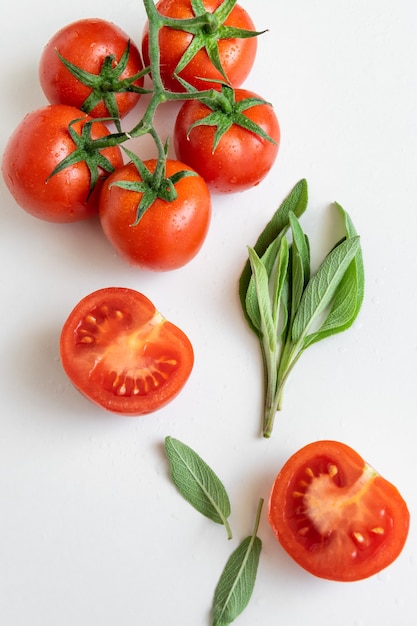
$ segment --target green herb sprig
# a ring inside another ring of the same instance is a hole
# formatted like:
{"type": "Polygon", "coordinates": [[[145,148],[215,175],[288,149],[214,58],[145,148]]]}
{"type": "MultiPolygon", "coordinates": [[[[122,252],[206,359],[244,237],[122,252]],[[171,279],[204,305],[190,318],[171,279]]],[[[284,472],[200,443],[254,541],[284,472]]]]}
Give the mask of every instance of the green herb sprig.
{"type": "Polygon", "coordinates": [[[265,400],[262,431],[265,438],[271,437],[276,412],[282,408],[284,386],[290,373],[306,348],[327,337],[348,329],[356,319],[362,304],[364,293],[364,270],[360,241],[350,217],[339,204],[334,203],[343,218],[345,235],[326,256],[314,275],[310,276],[310,248],[308,238],[302,229],[299,218],[306,210],[308,201],[307,182],[303,179],[296,185],[269,222],[253,247],[248,247],[249,259],[240,277],[239,293],[244,313],[249,325],[259,338],[264,369],[265,385],[265,400]]]}

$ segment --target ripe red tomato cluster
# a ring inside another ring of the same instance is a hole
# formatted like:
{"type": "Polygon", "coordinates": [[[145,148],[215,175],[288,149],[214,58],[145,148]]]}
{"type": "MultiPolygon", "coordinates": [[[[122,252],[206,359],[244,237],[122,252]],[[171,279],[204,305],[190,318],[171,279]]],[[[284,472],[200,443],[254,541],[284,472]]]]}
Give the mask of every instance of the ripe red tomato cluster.
{"type": "MultiPolygon", "coordinates": [[[[101,19],[81,19],[62,28],[47,43],[40,57],[39,70],[40,84],[50,104],[30,113],[24,118],[10,138],[3,157],[2,169],[5,182],[17,203],[29,213],[41,219],[62,223],[82,220],[98,214],[105,234],[121,256],[134,265],[161,271],[176,269],[186,264],[197,254],[204,242],[210,225],[213,191],[230,192],[242,191],[259,183],[270,170],[278,153],[280,134],[278,121],[271,105],[261,102],[243,113],[269,136],[270,140],[236,124],[227,131],[213,152],[214,127],[210,125],[191,126],[210,113],[210,109],[196,99],[184,101],[173,131],[173,142],[178,160],[167,163],[167,178],[180,171],[191,170],[193,175],[175,179],[176,198],[172,201],[157,194],[142,218],[136,223],[137,208],[146,192],[140,188],[144,176],[134,167],[127,165],[118,141],[111,141],[110,120],[117,113],[117,128],[121,131],[121,121],[136,105],[144,90],[144,67],[149,65],[149,23],[144,25],[140,50],[126,33],[114,24],[101,19]],[[92,161],[77,157],[80,138],[91,127],[91,140],[103,138],[104,146],[92,161]],[[140,184],[134,189],[114,185],[126,180],[140,184]],[[125,89],[117,89],[123,81],[125,89]]],[[[220,60],[235,95],[236,102],[257,95],[238,88],[249,74],[254,62],[257,46],[256,37],[220,39],[218,43],[220,60]]],[[[175,68],[194,36],[190,33],[162,26],[159,30],[159,69],[165,89],[181,93],[186,88],[174,75],[175,68]]],[[[221,89],[220,79],[225,80],[202,48],[178,75],[196,90],[221,89]]],[[[160,0],[156,6],[159,14],[177,19],[194,18],[191,0],[160,0]]],[[[252,19],[237,3],[224,22],[224,26],[255,31],[252,19]]],[[[221,0],[206,0],[206,11],[214,12],[221,4],[221,0]]],[[[154,172],[155,162],[147,160],[143,163],[150,172],[154,172]]]]}

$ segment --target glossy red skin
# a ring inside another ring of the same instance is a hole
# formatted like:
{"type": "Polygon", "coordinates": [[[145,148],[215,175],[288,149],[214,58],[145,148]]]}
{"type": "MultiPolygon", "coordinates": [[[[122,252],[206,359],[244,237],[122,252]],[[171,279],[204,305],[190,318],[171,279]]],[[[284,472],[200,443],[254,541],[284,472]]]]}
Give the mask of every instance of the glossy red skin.
{"type": "Polygon", "coordinates": [[[60,351],[63,368],[75,387],[92,402],[107,410],[121,415],[134,416],[148,414],[161,408],[174,399],[183,388],[193,368],[194,356],[192,345],[183,331],[165,319],[146,296],[131,289],[110,287],[89,294],[78,303],[68,317],[61,332],[60,351]]]}
{"type": "MultiPolygon", "coordinates": [[[[136,167],[132,164],[127,164],[109,177],[101,192],[99,206],[99,214],[104,233],[121,256],[131,264],[158,271],[166,271],[176,269],[191,261],[200,249],[206,237],[209,228],[211,216],[211,197],[205,181],[198,175],[182,178],[175,186],[178,196],[176,200],[169,202],[158,199],[150,206],[136,226],[132,226],[136,219],[137,207],[142,197],[142,193],[129,191],[111,185],[115,182],[124,180],[135,181],[141,180],[136,167]]],[[[166,175],[170,176],[178,171],[192,169],[178,161],[168,160],[166,166],[166,175]]],[[[155,159],[144,162],[152,172],[156,164],[155,159]]]]}
{"type": "MultiPolygon", "coordinates": [[[[234,87],[239,87],[249,74],[253,66],[256,55],[257,45],[257,37],[244,39],[219,40],[219,51],[222,64],[230,83],[234,87]]],[[[161,76],[165,89],[182,92],[184,88],[173,76],[174,71],[183,54],[191,42],[193,35],[166,27],[162,27],[159,32],[159,40],[161,60],[160,65],[161,76]]],[[[182,78],[199,90],[203,90],[211,88],[219,89],[218,83],[203,80],[199,78],[205,78],[225,81],[224,78],[212,64],[205,50],[200,50],[190,62],[179,74],[182,78]]],[[[162,15],[178,19],[188,19],[194,17],[190,0],[161,0],[155,5],[162,15]]],[[[248,13],[237,3],[226,20],[224,25],[255,31],[255,27],[248,13]]],[[[146,22],[142,38],[142,54],[145,65],[149,65],[149,54],[148,50],[149,42],[148,24],[146,22]]],[[[224,0],[204,0],[203,4],[207,10],[213,13],[224,0]]]]}
{"type": "Polygon", "coordinates": [[[327,579],[345,582],[361,580],[374,575],[391,564],[400,554],[407,538],[410,516],[405,502],[395,487],[376,472],[350,447],[335,441],[319,441],[307,445],[296,453],[287,461],[275,480],[270,497],[268,518],[273,531],[282,546],[299,565],[316,576],[327,579]]]}
{"type": "MultiPolygon", "coordinates": [[[[125,51],[129,37],[124,31],[114,24],[101,19],[81,19],[66,26],[57,32],[45,46],[40,59],[39,68],[39,78],[41,86],[49,102],[53,104],[65,104],[81,108],[85,100],[91,94],[91,89],[81,83],[64,65],[56,54],[55,49],[66,59],[75,65],[93,74],[98,74],[106,56],[114,55],[118,62],[125,51]]],[[[140,53],[135,44],[131,40],[129,59],[126,68],[121,76],[122,80],[134,75],[144,69],[140,53]]],[[[118,106],[120,117],[124,117],[136,104],[140,97],[139,93],[116,93],[116,99],[118,106]]],[[[103,103],[99,103],[89,114],[94,118],[108,117],[109,113],[103,103]]],[[[134,83],[139,87],[143,86],[143,78],[134,83]]]]}
{"type": "MultiPolygon", "coordinates": [[[[67,155],[74,151],[75,145],[68,132],[68,126],[72,120],[83,119],[72,126],[78,134],[89,117],[78,109],[64,105],[50,105],[27,114],[11,136],[4,152],[2,164],[2,172],[6,185],[17,203],[30,214],[37,218],[52,222],[63,223],[80,221],[97,214],[99,190],[104,179],[108,174],[103,171],[92,194],[88,198],[90,183],[90,174],[85,162],[74,164],[47,180],[54,169],[67,155]]],[[[115,168],[123,166],[122,153],[117,146],[102,151],[115,168]]],[[[92,138],[99,138],[110,134],[105,125],[99,122],[94,122],[92,132],[92,138]]]]}
{"type": "MultiPolygon", "coordinates": [[[[235,124],[223,135],[213,154],[214,135],[216,130],[214,126],[202,125],[194,127],[188,135],[189,129],[194,122],[203,118],[210,114],[210,108],[197,100],[187,100],[183,104],[177,116],[174,129],[174,146],[177,157],[194,169],[204,178],[212,191],[227,193],[242,192],[259,184],[271,169],[278,155],[280,140],[280,126],[273,107],[267,104],[257,105],[246,110],[244,114],[263,129],[277,143],[273,143],[235,124]]],[[[253,92],[238,88],[235,93],[236,102],[248,97],[259,97],[253,92]]]]}

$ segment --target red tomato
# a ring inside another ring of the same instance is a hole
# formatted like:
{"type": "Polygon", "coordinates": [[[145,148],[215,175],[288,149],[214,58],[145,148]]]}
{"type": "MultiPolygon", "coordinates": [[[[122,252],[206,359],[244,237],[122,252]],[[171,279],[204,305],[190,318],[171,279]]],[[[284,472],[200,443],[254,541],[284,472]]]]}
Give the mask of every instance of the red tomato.
{"type": "MultiPolygon", "coordinates": [[[[79,162],[70,166],[48,179],[57,165],[75,149],[75,145],[68,131],[68,126],[72,120],[83,118],[72,126],[79,135],[89,117],[78,109],[63,105],[50,105],[27,114],[10,138],[3,156],[2,171],[5,182],[10,192],[18,204],[29,213],[37,218],[56,223],[73,222],[85,219],[98,212],[98,192],[104,178],[109,174],[101,170],[98,183],[89,197],[90,179],[90,172],[85,162],[79,162]]],[[[123,163],[122,153],[118,147],[103,149],[101,152],[110,162],[114,168],[121,167],[123,163]]],[[[92,137],[95,139],[106,136],[109,132],[105,125],[95,121],[92,127],[92,137]]]]}
{"type": "Polygon", "coordinates": [[[170,402],[184,386],[192,370],[194,359],[192,345],[184,332],[164,318],[156,309],[150,300],[140,293],[130,289],[113,287],[98,290],[83,298],[71,312],[63,327],[60,340],[60,351],[63,368],[75,387],[91,401],[112,412],[127,415],[141,415],[155,411],[170,402]]]}
{"type": "MultiPolygon", "coordinates": [[[[64,27],[55,34],[46,45],[40,58],[39,71],[40,84],[49,102],[55,104],[67,104],[81,109],[84,102],[91,93],[91,88],[83,84],[68,70],[59,58],[56,51],[68,61],[80,68],[92,74],[99,75],[105,58],[113,55],[115,59],[113,66],[119,61],[126,49],[129,39],[128,35],[112,23],[99,19],[82,19],[64,27]]],[[[134,43],[130,41],[130,51],[127,66],[119,78],[124,79],[134,76],[143,69],[140,53],[134,43]]],[[[133,92],[118,92],[116,98],[120,117],[126,115],[136,104],[140,95],[133,92]]],[[[109,117],[109,112],[101,101],[89,114],[93,117],[109,117]]],[[[139,87],[143,87],[143,77],[133,84],[139,87]]]]}
{"type": "MultiPolygon", "coordinates": [[[[99,214],[104,233],[120,255],[131,264],[154,270],[165,271],[179,268],[189,262],[199,251],[207,234],[211,217],[211,198],[205,181],[198,175],[185,177],[175,184],[178,197],[171,202],[157,198],[134,227],[137,209],[143,193],[124,189],[112,184],[121,181],[140,181],[141,179],[136,167],[130,163],[114,172],[108,179],[102,189],[99,205],[99,214]]],[[[192,169],[177,161],[167,160],[165,176],[169,177],[179,171],[192,169]]],[[[144,163],[151,172],[155,170],[156,160],[149,160],[144,163]]]]}
{"type": "Polygon", "coordinates": [[[335,441],[318,441],[302,448],[287,461],[275,480],[270,498],[269,511],[269,521],[276,536],[283,547],[298,564],[316,576],[337,581],[356,581],[372,576],[392,563],[401,552],[407,537],[409,526],[409,513],[405,502],[395,487],[383,478],[352,449],[346,445],[335,441]]]}
{"type": "MultiPolygon", "coordinates": [[[[221,64],[230,83],[234,87],[240,86],[251,71],[255,59],[257,47],[256,37],[247,38],[221,39],[218,43],[219,53],[221,64]]],[[[172,76],[177,65],[193,38],[192,34],[162,26],[159,32],[160,62],[161,77],[166,89],[173,91],[184,91],[182,85],[172,76]]],[[[205,90],[211,88],[219,89],[218,83],[211,83],[199,78],[205,78],[225,81],[220,72],[214,67],[205,50],[201,49],[179,74],[185,80],[199,90],[205,90]]],[[[156,5],[157,10],[163,15],[177,19],[188,19],[194,17],[190,0],[160,0],[156,5]]],[[[227,26],[255,31],[254,25],[249,15],[240,5],[236,4],[223,24],[227,26]]],[[[145,65],[149,65],[149,38],[148,23],[146,23],[143,34],[142,43],[142,53],[145,65]]],[[[212,13],[222,4],[223,0],[204,0],[203,3],[206,10],[212,13]]]]}
{"type": "MultiPolygon", "coordinates": [[[[240,192],[255,186],[267,175],[276,159],[278,153],[280,140],[280,127],[273,108],[268,104],[260,104],[244,110],[243,114],[264,130],[276,143],[272,142],[234,123],[222,137],[214,152],[213,149],[216,127],[209,125],[198,125],[189,132],[190,126],[195,122],[208,116],[212,112],[209,107],[197,100],[186,100],[178,113],[174,129],[174,145],[177,158],[186,163],[202,176],[212,190],[223,193],[240,192]]],[[[260,97],[250,91],[238,89],[234,91],[236,103],[248,97],[260,97]]]]}

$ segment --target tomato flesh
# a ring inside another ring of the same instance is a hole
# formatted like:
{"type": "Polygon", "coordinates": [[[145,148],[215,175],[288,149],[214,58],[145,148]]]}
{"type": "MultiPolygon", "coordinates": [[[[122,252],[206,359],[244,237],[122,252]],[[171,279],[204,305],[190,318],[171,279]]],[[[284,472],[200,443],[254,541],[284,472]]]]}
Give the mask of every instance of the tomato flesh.
{"type": "Polygon", "coordinates": [[[76,388],[95,403],[112,412],[128,415],[140,415],[152,412],[162,407],[175,397],[183,387],[191,372],[193,365],[193,349],[186,335],[177,327],[164,318],[144,295],[126,288],[107,288],[92,293],[79,302],[69,316],[62,329],[60,345],[61,358],[64,369],[76,388]]]}
{"type": "Polygon", "coordinates": [[[305,569],[318,577],[341,581],[353,581],[369,577],[391,564],[401,552],[407,537],[409,525],[409,513],[405,502],[395,487],[383,478],[354,451],[343,443],[329,441],[322,441],[309,444],[293,455],[284,466],[274,482],[269,505],[269,521],[276,536],[283,547],[294,560],[305,569]]]}

